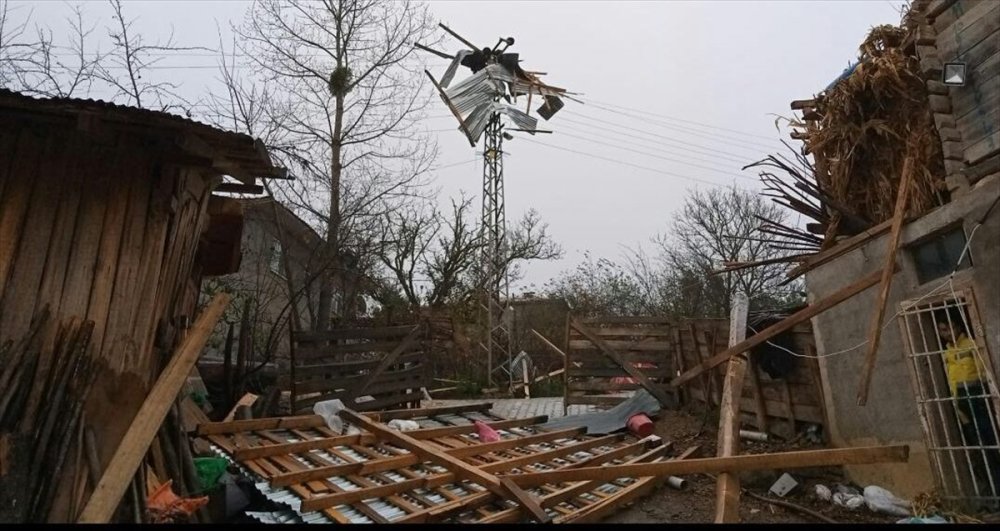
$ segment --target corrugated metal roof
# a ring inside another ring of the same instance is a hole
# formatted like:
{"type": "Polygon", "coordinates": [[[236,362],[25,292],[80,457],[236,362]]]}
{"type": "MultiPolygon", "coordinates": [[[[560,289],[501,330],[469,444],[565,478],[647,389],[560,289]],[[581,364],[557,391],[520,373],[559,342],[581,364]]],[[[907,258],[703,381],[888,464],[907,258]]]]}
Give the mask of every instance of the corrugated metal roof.
{"type": "Polygon", "coordinates": [[[165,112],[122,105],[101,100],[59,97],[36,97],[0,88],[0,114],[26,113],[40,116],[78,118],[84,115],[92,115],[109,124],[144,127],[156,130],[190,133],[216,151],[230,171],[219,171],[244,180],[249,176],[258,177],[284,177],[284,170],[275,166],[262,142],[248,135],[225,130],[181,116],[165,112]]]}

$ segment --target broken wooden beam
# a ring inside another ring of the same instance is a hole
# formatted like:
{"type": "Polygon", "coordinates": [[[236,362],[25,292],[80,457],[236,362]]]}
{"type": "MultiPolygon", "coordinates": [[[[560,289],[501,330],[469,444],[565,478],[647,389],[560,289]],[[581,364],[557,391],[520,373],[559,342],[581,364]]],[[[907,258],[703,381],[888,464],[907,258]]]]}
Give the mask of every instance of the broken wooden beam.
{"type": "MultiPolygon", "coordinates": [[[[741,352],[729,359],[723,386],[717,446],[717,455],[721,457],[734,456],[739,453],[740,409],[744,379],[747,366],[747,356],[741,352]]],[[[739,521],[740,482],[738,476],[725,472],[718,475],[715,523],[734,523],[739,521]]],[[[749,300],[746,294],[738,293],[734,298],[732,306],[729,334],[729,346],[731,347],[745,340],[749,305],[749,300]]]]}
{"type": "Polygon", "coordinates": [[[560,349],[539,332],[532,328],[531,332],[542,341],[544,345],[554,352],[560,356],[565,360],[567,359],[567,355],[560,349]]]}
{"type": "Polygon", "coordinates": [[[910,184],[913,178],[913,169],[914,159],[911,154],[904,161],[899,189],[897,195],[891,230],[885,252],[886,254],[881,271],[880,289],[875,311],[872,315],[867,338],[868,346],[864,360],[857,397],[857,405],[862,406],[866,405],[881,336],[883,319],[894,272],[896,268],[896,256],[904,220],[909,193],[910,184]]]}
{"type": "Polygon", "coordinates": [[[853,282],[849,285],[772,325],[744,341],[702,362],[673,379],[668,385],[679,386],[726,361],[733,356],[750,350],[772,339],[776,336],[856,295],[878,283],[881,278],[881,271],[877,271],[853,282]]]}
{"type": "Polygon", "coordinates": [[[304,415],[300,416],[283,417],[216,422],[198,425],[196,434],[201,435],[209,435],[226,434],[260,430],[289,429],[312,428],[326,426],[325,420],[320,415],[304,415]]]}
{"type": "Polygon", "coordinates": [[[208,338],[229,302],[230,296],[225,293],[218,293],[202,312],[147,396],[121,441],[77,521],[81,523],[106,523],[110,521],[121,499],[132,480],[148,449],[198,358],[208,338]]]}
{"type": "Polygon", "coordinates": [[[524,487],[580,481],[597,480],[609,481],[625,477],[641,477],[679,475],[710,472],[736,472],[750,470],[771,470],[897,462],[908,462],[909,445],[894,445],[800,451],[692,459],[688,460],[592,467],[518,474],[509,476],[519,486],[524,487]]]}

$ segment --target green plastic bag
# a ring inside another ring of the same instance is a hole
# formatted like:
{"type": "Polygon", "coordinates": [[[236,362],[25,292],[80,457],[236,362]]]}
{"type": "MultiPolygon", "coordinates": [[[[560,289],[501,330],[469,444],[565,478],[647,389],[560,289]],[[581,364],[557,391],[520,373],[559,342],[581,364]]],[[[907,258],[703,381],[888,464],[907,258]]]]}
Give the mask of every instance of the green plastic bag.
{"type": "Polygon", "coordinates": [[[227,469],[228,463],[224,458],[212,457],[198,457],[193,459],[201,488],[201,492],[206,492],[215,488],[218,484],[220,479],[227,469]]]}

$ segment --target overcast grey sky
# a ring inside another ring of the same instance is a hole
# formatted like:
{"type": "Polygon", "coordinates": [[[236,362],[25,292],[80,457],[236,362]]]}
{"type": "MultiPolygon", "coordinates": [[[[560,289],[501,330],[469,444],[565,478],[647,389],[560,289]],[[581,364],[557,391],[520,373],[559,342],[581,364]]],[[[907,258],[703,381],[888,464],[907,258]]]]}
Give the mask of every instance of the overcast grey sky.
{"type": "MultiPolygon", "coordinates": [[[[760,187],[754,174],[738,168],[782,148],[775,126],[775,115],[790,116],[789,101],[809,97],[835,79],[857,54],[857,47],[871,26],[899,22],[899,2],[886,0],[684,1],[472,1],[444,0],[429,2],[435,17],[480,46],[492,46],[499,37],[513,36],[525,69],[546,72],[545,81],[583,94],[584,105],[571,102],[547,124],[556,134],[516,139],[506,143],[505,173],[508,220],[515,220],[529,208],[537,209],[567,253],[562,261],[529,265],[525,284],[539,288],[546,280],[581,261],[585,249],[597,256],[614,257],[667,228],[671,216],[690,189],[735,184],[752,190],[760,187]]],[[[218,47],[217,26],[228,36],[230,22],[240,22],[249,3],[245,1],[144,0],[126,2],[127,15],[137,18],[135,27],[150,40],[168,35],[172,25],[177,45],[218,47]]],[[[440,100],[436,99],[426,129],[436,132],[442,153],[436,178],[443,203],[462,189],[472,196],[480,191],[481,169],[475,154],[440,100]]],[[[192,53],[167,59],[155,73],[183,83],[184,94],[198,95],[217,88],[214,55],[192,53]]],[[[72,4],[54,1],[29,2],[35,22],[60,30],[72,4]]],[[[105,1],[82,3],[92,22],[101,19],[96,34],[105,35],[111,12],[105,1]]],[[[448,61],[428,55],[427,68],[439,78],[448,61]]],[[[461,44],[448,37],[442,47],[449,52],[460,50],[461,44]]]]}

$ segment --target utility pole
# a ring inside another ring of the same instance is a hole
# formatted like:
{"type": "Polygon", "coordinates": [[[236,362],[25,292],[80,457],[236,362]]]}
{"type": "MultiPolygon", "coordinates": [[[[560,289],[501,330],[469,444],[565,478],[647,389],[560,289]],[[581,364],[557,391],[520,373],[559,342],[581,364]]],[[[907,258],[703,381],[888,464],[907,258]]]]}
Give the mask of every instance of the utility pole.
{"type": "Polygon", "coordinates": [[[479,266],[477,270],[480,296],[479,328],[482,333],[480,347],[486,360],[488,385],[494,388],[494,373],[503,370],[509,391],[512,383],[511,366],[511,329],[505,317],[509,301],[503,159],[503,141],[514,139],[508,131],[526,132],[530,134],[552,132],[537,130],[538,120],[529,115],[533,95],[542,105],[535,112],[547,121],[564,105],[560,97],[569,97],[566,90],[546,84],[538,78],[543,74],[525,71],[520,66],[519,54],[506,51],[515,42],[512,37],[502,38],[492,47],[479,48],[441,23],[443,29],[467,47],[452,55],[415,42],[415,47],[452,62],[440,81],[425,71],[474,149],[483,135],[482,205],[480,235],[483,246],[479,266]],[[451,85],[459,65],[468,67],[473,75],[451,85]],[[507,103],[516,103],[517,96],[527,96],[527,109],[523,111],[507,103]],[[504,116],[514,124],[515,128],[505,129],[504,116]]]}

